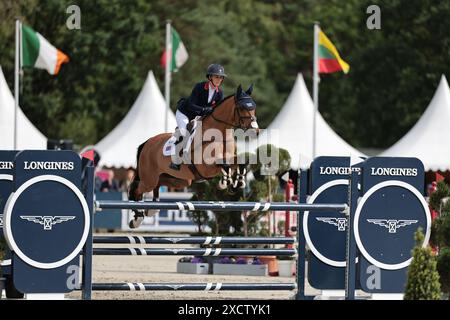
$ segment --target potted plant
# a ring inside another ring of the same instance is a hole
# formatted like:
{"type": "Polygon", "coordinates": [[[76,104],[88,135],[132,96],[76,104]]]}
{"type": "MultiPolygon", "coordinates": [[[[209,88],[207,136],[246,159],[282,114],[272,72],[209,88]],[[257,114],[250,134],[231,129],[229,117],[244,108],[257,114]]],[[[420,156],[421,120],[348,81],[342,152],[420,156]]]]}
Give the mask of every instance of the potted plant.
{"type": "Polygon", "coordinates": [[[219,258],[213,266],[213,274],[228,275],[236,275],[259,276],[268,276],[268,269],[267,265],[263,264],[258,258],[253,258],[250,262],[248,257],[225,257],[227,256],[219,258]]]}

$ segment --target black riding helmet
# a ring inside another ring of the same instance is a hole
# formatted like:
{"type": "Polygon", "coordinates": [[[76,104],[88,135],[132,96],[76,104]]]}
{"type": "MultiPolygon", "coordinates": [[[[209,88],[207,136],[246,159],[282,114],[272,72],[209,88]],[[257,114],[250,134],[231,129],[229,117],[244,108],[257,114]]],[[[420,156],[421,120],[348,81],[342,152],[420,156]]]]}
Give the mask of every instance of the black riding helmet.
{"type": "Polygon", "coordinates": [[[215,75],[224,77],[228,77],[227,76],[224,71],[224,67],[219,64],[212,64],[208,66],[206,76],[209,79],[210,76],[215,75]]]}

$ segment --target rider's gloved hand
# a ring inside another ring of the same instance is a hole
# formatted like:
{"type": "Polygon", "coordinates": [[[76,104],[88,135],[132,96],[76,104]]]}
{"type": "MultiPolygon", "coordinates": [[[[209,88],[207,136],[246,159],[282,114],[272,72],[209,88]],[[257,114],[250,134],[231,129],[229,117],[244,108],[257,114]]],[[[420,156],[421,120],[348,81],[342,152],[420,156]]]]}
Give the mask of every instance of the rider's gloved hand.
{"type": "Polygon", "coordinates": [[[211,107],[207,107],[203,108],[203,113],[205,114],[209,114],[213,112],[213,108],[211,107]]]}

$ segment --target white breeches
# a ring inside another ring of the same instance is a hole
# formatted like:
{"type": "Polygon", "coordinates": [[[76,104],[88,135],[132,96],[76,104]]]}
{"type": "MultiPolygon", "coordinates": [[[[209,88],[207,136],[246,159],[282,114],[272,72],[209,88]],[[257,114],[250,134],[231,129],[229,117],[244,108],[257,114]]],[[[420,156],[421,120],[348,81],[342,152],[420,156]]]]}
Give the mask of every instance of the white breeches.
{"type": "Polygon", "coordinates": [[[177,110],[175,115],[177,124],[179,129],[182,136],[186,136],[187,132],[186,127],[189,122],[189,118],[181,112],[177,110]]]}

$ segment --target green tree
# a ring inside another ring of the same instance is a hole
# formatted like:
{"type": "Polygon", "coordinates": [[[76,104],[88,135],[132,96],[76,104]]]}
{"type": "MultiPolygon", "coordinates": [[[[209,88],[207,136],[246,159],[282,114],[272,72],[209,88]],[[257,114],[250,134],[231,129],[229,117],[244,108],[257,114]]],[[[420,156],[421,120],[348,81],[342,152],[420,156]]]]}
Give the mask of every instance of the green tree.
{"type": "Polygon", "coordinates": [[[413,260],[408,269],[408,273],[404,299],[407,300],[439,300],[441,295],[439,278],[439,274],[437,271],[437,264],[436,259],[433,255],[429,246],[425,248],[421,247],[424,241],[424,236],[420,228],[415,234],[416,247],[413,250],[413,260]]]}
{"type": "Polygon", "coordinates": [[[441,249],[437,258],[437,269],[439,273],[440,277],[440,282],[442,290],[447,296],[447,299],[450,295],[450,247],[446,247],[441,249]]]}

